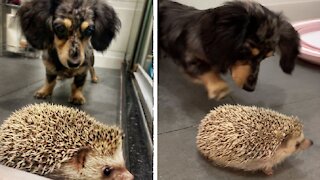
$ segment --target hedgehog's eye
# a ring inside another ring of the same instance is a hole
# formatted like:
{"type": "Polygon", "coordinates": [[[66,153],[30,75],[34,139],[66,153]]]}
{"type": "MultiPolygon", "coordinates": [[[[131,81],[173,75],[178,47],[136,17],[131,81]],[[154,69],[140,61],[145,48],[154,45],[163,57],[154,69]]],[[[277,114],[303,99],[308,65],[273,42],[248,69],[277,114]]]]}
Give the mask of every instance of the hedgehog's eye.
{"type": "Polygon", "coordinates": [[[296,145],[296,149],[298,149],[300,145],[299,141],[296,145]]]}
{"type": "Polygon", "coordinates": [[[106,167],[103,172],[105,176],[109,176],[112,172],[112,168],[108,167],[106,167]]]}

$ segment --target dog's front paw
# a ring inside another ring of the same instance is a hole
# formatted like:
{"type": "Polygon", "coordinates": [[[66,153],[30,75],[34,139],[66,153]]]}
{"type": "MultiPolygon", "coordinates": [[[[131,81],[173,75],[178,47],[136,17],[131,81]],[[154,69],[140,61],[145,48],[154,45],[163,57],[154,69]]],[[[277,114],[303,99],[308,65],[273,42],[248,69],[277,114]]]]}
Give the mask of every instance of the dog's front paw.
{"type": "Polygon", "coordinates": [[[210,87],[207,87],[208,93],[208,97],[211,99],[220,100],[229,94],[230,92],[228,85],[224,82],[221,82],[217,83],[210,87]]]}
{"type": "Polygon", "coordinates": [[[69,100],[70,103],[77,105],[81,105],[85,103],[86,102],[85,98],[82,94],[78,93],[76,94],[71,96],[69,100]]]}
{"type": "Polygon", "coordinates": [[[97,76],[93,76],[95,77],[92,77],[91,82],[94,83],[98,83],[99,78],[97,76]]]}
{"type": "Polygon", "coordinates": [[[41,89],[37,91],[34,95],[35,98],[40,99],[44,99],[50,96],[51,96],[51,92],[46,91],[42,89],[41,89]]]}

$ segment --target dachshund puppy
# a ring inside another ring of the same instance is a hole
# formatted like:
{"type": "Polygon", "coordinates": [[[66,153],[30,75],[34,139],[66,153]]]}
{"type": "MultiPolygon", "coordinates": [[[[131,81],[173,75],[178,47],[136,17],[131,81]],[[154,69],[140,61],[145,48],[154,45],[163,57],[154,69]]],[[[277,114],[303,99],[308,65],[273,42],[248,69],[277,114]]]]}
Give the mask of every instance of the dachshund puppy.
{"type": "Polygon", "coordinates": [[[28,42],[36,49],[44,50],[43,55],[43,62],[46,68],[46,82],[35,94],[35,98],[45,98],[51,95],[56,83],[57,75],[61,78],[70,78],[74,77],[71,94],[70,102],[74,104],[85,104],[85,98],[82,92],[88,70],[90,71],[93,83],[98,81],[93,68],[94,61],[93,50],[102,51],[107,48],[119,30],[120,26],[120,21],[113,8],[104,2],[97,0],[31,0],[23,4],[18,13],[22,30],[28,42]]]}
{"type": "Polygon", "coordinates": [[[207,89],[209,98],[218,100],[224,97],[230,92],[227,83],[220,76],[221,73],[225,73],[230,70],[233,79],[238,86],[248,91],[254,91],[257,81],[261,61],[270,56],[278,49],[281,53],[280,66],[284,72],[289,74],[293,71],[295,64],[295,60],[299,52],[299,35],[292,26],[282,15],[271,11],[260,4],[250,1],[234,1],[228,2],[219,7],[205,10],[200,10],[174,2],[167,0],[162,0],[159,4],[159,46],[164,53],[172,58],[184,71],[188,75],[195,80],[202,83],[207,89]]]}

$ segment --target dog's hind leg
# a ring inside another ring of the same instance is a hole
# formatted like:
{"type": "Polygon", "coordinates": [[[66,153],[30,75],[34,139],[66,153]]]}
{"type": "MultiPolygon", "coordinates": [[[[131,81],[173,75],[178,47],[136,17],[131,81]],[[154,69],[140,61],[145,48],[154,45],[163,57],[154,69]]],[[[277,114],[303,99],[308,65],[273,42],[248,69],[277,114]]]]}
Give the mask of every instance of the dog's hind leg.
{"type": "Polygon", "coordinates": [[[213,71],[210,71],[198,76],[198,79],[204,84],[206,88],[208,93],[208,97],[211,99],[219,100],[225,97],[230,91],[228,86],[226,82],[220,77],[219,73],[213,71]]]}
{"type": "Polygon", "coordinates": [[[51,95],[56,83],[56,79],[57,75],[56,74],[50,75],[52,74],[47,74],[46,77],[46,81],[45,85],[42,86],[34,95],[34,97],[40,99],[44,99],[49,96],[51,95]]]}
{"type": "Polygon", "coordinates": [[[69,100],[72,104],[81,105],[85,103],[85,98],[82,92],[83,87],[86,79],[86,72],[85,74],[81,74],[74,77],[74,82],[72,84],[72,92],[71,96],[69,100]]]}

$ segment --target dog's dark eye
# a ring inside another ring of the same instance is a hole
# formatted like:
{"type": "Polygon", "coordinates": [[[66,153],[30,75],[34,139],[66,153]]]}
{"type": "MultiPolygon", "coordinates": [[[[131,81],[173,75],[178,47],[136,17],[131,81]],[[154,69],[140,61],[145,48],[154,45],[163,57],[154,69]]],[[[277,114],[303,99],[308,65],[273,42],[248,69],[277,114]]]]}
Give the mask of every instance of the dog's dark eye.
{"type": "Polygon", "coordinates": [[[112,168],[108,167],[106,167],[103,172],[105,176],[109,176],[112,172],[112,168]]]}
{"type": "Polygon", "coordinates": [[[54,28],[54,30],[57,36],[60,38],[67,36],[67,28],[63,25],[55,25],[54,28]]]}
{"type": "Polygon", "coordinates": [[[86,36],[91,36],[93,33],[95,29],[93,25],[90,25],[92,26],[88,26],[83,32],[83,35],[86,36]]]}

